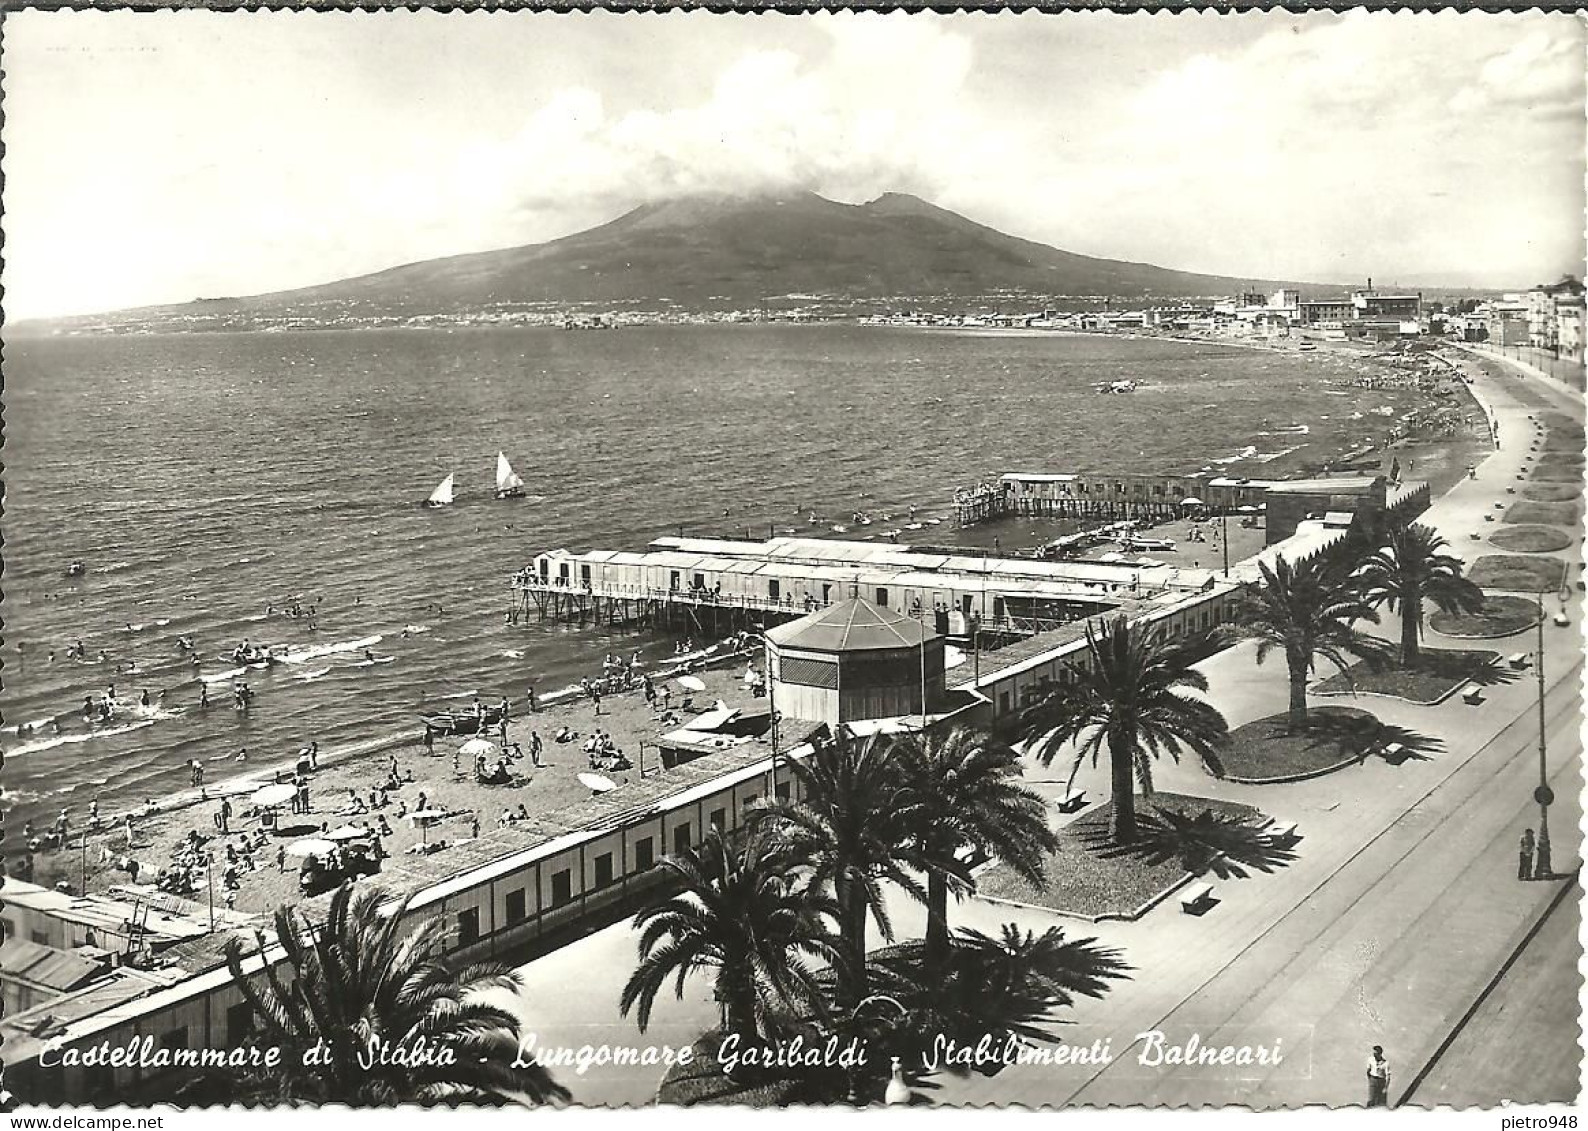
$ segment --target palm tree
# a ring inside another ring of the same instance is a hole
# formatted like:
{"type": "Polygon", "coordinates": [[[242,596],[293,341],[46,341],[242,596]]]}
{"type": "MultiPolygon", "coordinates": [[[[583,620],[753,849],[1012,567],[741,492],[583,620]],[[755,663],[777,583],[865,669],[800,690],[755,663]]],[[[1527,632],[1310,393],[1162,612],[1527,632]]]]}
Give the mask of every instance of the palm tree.
{"type": "MultiPolygon", "coordinates": [[[[295,909],[282,907],[274,917],[275,942],[285,951],[285,963],[268,964],[259,974],[244,975],[245,948],[236,936],[227,941],[226,964],[255,1017],[254,1042],[282,1050],[282,1075],[259,1082],[278,1099],[368,1105],[467,1100],[491,1102],[566,1100],[569,1094],[541,1066],[519,1063],[520,1021],[511,1011],[480,999],[484,991],[517,988],[517,976],[503,967],[476,965],[453,971],[442,959],[448,927],[445,919],[430,916],[410,931],[403,928],[407,897],[394,902],[381,888],[348,883],[333,893],[326,922],[317,927],[295,909]]],[[[262,932],[254,932],[258,949],[267,946],[262,932]]]]}
{"type": "Polygon", "coordinates": [[[1110,760],[1112,805],[1111,836],[1116,845],[1130,844],[1137,835],[1134,784],[1139,783],[1144,797],[1152,797],[1152,760],[1165,752],[1177,760],[1180,751],[1188,748],[1218,773],[1217,748],[1228,739],[1228,727],[1222,715],[1209,703],[1184,692],[1207,690],[1206,677],[1191,666],[1195,658],[1185,649],[1166,645],[1160,629],[1133,625],[1120,615],[1105,623],[1101,631],[1087,622],[1085,665],[1068,665],[1069,682],[1054,687],[1021,713],[1016,725],[1042,763],[1048,766],[1065,743],[1078,741],[1074,769],[1090,754],[1094,766],[1105,748],[1110,760]]]}
{"type": "Polygon", "coordinates": [[[886,939],[893,939],[892,925],[886,911],[882,884],[888,880],[923,902],[926,895],[911,870],[914,835],[918,825],[895,748],[872,735],[862,742],[841,728],[837,739],[817,743],[809,756],[787,764],[801,785],[803,801],[780,803],[758,811],[758,820],[768,821],[784,845],[811,868],[813,883],[825,889],[830,884],[837,902],[840,945],[840,998],[844,1005],[853,1009],[867,994],[866,929],[868,915],[875,920],[886,939]]]}
{"type": "Polygon", "coordinates": [[[908,736],[895,742],[915,818],[918,855],[927,868],[927,921],[925,957],[929,967],[944,960],[949,949],[948,898],[951,888],[957,895],[974,890],[975,883],[961,857],[969,852],[999,859],[1033,885],[1041,886],[1046,855],[1058,849],[1058,838],[1048,825],[1043,799],[1020,783],[1020,756],[1007,744],[983,732],[957,726],[950,731],[908,736]]]}
{"type": "Polygon", "coordinates": [[[1259,562],[1262,584],[1254,591],[1248,588],[1235,619],[1235,633],[1258,640],[1256,658],[1260,664],[1276,647],[1284,651],[1289,677],[1288,727],[1293,732],[1306,728],[1307,720],[1306,684],[1320,656],[1345,671],[1352,655],[1376,662],[1387,653],[1384,643],[1357,630],[1355,621],[1378,624],[1379,616],[1347,577],[1317,556],[1294,567],[1281,556],[1273,566],[1259,562]]]}
{"type": "Polygon", "coordinates": [[[669,978],[676,978],[676,992],[681,999],[686,978],[695,971],[715,970],[716,992],[724,1013],[724,1031],[750,1041],[763,1034],[777,1009],[805,1009],[820,1004],[814,972],[804,964],[805,956],[832,961],[836,950],[823,917],[836,914],[836,907],[798,875],[799,861],[787,855],[765,829],[752,829],[736,847],[715,827],[697,849],[687,849],[660,862],[684,887],[680,894],[637,915],[634,924],[643,931],[639,944],[640,963],[623,990],[619,1007],[624,1016],[634,1009],[642,1032],[648,1026],[655,999],[669,978]]]}
{"type": "Polygon", "coordinates": [[[1481,588],[1463,576],[1463,561],[1448,552],[1448,542],[1431,527],[1421,524],[1391,527],[1386,543],[1373,552],[1353,576],[1362,585],[1364,601],[1375,606],[1382,604],[1399,613],[1401,621],[1400,666],[1413,667],[1418,661],[1424,601],[1429,601],[1445,613],[1480,612],[1485,602],[1481,588]]]}

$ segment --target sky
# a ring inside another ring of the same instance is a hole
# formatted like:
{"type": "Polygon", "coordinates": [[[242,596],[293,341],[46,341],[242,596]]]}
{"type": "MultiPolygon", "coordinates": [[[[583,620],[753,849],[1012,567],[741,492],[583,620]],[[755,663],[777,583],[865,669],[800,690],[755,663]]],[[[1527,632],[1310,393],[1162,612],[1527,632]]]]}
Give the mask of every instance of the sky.
{"type": "Polygon", "coordinates": [[[909,192],[1010,233],[1081,253],[1249,278],[1524,287],[1580,271],[1584,253],[1585,25],[1561,14],[1387,13],[829,15],[201,12],[16,12],[5,19],[4,312],[12,320],[289,289],[439,256],[539,242],[593,226],[644,202],[687,194],[809,190],[854,204],[889,191],[909,192]]]}

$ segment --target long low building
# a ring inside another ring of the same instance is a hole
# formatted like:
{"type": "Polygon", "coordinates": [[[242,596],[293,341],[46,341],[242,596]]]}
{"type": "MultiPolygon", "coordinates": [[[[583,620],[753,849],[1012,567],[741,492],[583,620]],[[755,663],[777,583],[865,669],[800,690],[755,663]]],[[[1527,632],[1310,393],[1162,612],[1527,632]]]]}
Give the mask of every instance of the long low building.
{"type": "Polygon", "coordinates": [[[1215,571],[1183,568],[1147,559],[1116,563],[1015,558],[882,543],[783,537],[758,542],[668,537],[654,540],[645,552],[552,550],[540,554],[512,580],[521,613],[560,616],[566,610],[608,609],[626,605],[638,619],[678,605],[793,618],[855,597],[929,621],[944,635],[968,636],[973,619],[980,630],[1026,635],[1110,610],[1123,601],[1167,593],[1199,593],[1218,581],[1215,571]]]}

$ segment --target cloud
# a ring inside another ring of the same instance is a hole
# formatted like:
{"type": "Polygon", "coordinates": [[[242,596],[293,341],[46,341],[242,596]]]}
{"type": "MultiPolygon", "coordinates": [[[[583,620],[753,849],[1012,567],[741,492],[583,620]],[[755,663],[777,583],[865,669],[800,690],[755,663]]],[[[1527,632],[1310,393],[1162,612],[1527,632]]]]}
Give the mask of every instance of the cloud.
{"type": "Polygon", "coordinates": [[[1082,14],[1014,20],[984,15],[658,16],[622,21],[623,35],[539,16],[484,22],[343,21],[338,42],[284,14],[266,51],[259,33],[224,40],[203,20],[140,21],[139,51],[126,50],[128,15],[105,14],[97,41],[79,13],[27,13],[7,30],[7,309],[49,312],[284,289],[433,257],[555,239],[647,202],[683,195],[810,191],[853,203],[890,191],[912,192],[1013,233],[1083,252],[1235,275],[1305,279],[1503,265],[1512,278],[1550,275],[1557,246],[1580,250],[1583,148],[1581,119],[1584,29],[1568,15],[1313,13],[1117,20],[1082,14]]]}
{"type": "Polygon", "coordinates": [[[782,48],[746,52],[717,76],[706,98],[693,105],[610,114],[601,93],[586,87],[567,87],[549,98],[508,141],[470,147],[461,157],[442,195],[478,208],[525,215],[563,208],[576,199],[588,210],[612,209],[683,195],[710,193],[740,195],[803,189],[853,201],[901,188],[935,192],[972,156],[991,160],[989,131],[959,109],[959,93],[974,59],[969,40],[928,20],[836,15],[815,21],[827,34],[827,50],[802,54],[782,48]]]}
{"type": "Polygon", "coordinates": [[[1114,109],[1095,112],[1081,137],[1053,147],[1036,196],[1050,204],[1039,238],[1093,254],[1142,259],[1198,270],[1274,278],[1324,279],[1440,268],[1458,258],[1465,269],[1526,278],[1525,263],[1551,254],[1547,232],[1554,231],[1560,253],[1580,258],[1583,152],[1581,119],[1567,120],[1550,108],[1562,99],[1581,107],[1583,29],[1570,17],[1503,18],[1456,13],[1434,16],[1359,14],[1288,19],[1256,38],[1203,50],[1148,77],[1114,109]],[[1483,91],[1464,114],[1452,112],[1451,101],[1465,90],[1483,91]],[[1538,219],[1523,241],[1513,218],[1522,212],[1538,219]],[[1499,220],[1500,201],[1510,201],[1509,219],[1499,220]]]}
{"type": "Polygon", "coordinates": [[[1449,102],[1453,110],[1466,113],[1494,108],[1581,112],[1584,104],[1584,77],[1585,47],[1580,29],[1544,29],[1534,32],[1507,50],[1491,56],[1483,64],[1474,82],[1458,91],[1449,102]]]}

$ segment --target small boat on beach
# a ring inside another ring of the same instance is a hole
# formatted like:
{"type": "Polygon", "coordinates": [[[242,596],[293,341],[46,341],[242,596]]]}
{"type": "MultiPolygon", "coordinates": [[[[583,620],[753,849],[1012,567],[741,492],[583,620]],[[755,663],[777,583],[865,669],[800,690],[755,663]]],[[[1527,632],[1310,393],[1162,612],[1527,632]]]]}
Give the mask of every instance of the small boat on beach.
{"type": "Polygon", "coordinates": [[[504,452],[498,451],[495,498],[499,499],[520,498],[524,497],[524,481],[513,469],[504,452]]]}
{"type": "Polygon", "coordinates": [[[428,508],[437,508],[453,504],[454,498],[454,474],[449,473],[437,486],[425,501],[423,505],[428,508]]]}
{"type": "Polygon", "coordinates": [[[1144,538],[1126,535],[1119,540],[1120,545],[1123,550],[1134,552],[1165,552],[1174,551],[1176,544],[1173,540],[1165,539],[1144,538]]]}
{"type": "Polygon", "coordinates": [[[475,734],[482,730],[496,726],[501,722],[503,714],[501,706],[484,708],[483,716],[474,710],[456,710],[421,713],[420,718],[429,730],[438,736],[475,734]]]}

